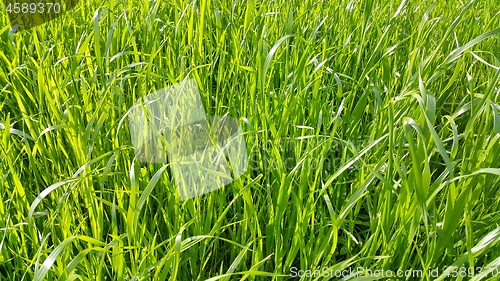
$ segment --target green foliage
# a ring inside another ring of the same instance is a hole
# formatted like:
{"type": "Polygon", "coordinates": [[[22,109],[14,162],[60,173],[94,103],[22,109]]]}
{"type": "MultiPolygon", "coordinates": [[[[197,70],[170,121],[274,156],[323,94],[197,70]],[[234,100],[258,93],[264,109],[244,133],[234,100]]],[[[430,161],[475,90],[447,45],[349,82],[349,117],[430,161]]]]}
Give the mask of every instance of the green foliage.
{"type": "MultiPolygon", "coordinates": [[[[441,268],[441,275],[448,266],[500,268],[500,236],[500,88],[500,6],[498,1],[442,1],[204,0],[136,1],[113,0],[81,3],[65,15],[42,26],[11,35],[6,12],[0,15],[0,91],[0,280],[286,280],[291,268],[310,269],[359,267],[390,270],[441,268]],[[249,170],[242,178],[221,189],[193,199],[180,202],[169,165],[141,163],[134,159],[126,114],[138,98],[186,78],[195,78],[208,116],[229,114],[242,120],[250,159],[249,170]]],[[[493,278],[485,271],[473,280],[493,278]]],[[[424,270],[423,280],[434,279],[424,270]]]]}

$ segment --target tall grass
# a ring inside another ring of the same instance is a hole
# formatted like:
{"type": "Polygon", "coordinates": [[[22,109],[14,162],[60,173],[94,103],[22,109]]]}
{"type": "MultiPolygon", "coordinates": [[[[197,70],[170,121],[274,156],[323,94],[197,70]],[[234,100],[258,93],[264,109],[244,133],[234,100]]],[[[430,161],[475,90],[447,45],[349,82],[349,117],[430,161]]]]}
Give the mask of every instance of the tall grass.
{"type": "MultiPolygon", "coordinates": [[[[424,269],[423,280],[434,280],[426,269],[439,267],[442,281],[447,266],[500,268],[500,176],[500,35],[500,4],[496,1],[372,1],[179,0],[165,1],[110,0],[84,2],[53,22],[11,35],[6,13],[1,14],[0,47],[0,276],[2,280],[212,280],[287,280],[292,267],[303,269],[343,269],[359,267],[390,270],[424,269]],[[134,159],[126,113],[139,98],[171,84],[192,78],[196,80],[208,116],[237,116],[244,127],[250,159],[248,172],[232,184],[200,197],[180,202],[168,164],[146,164],[134,159]]],[[[475,275],[474,280],[493,278],[491,274],[475,275]]]]}

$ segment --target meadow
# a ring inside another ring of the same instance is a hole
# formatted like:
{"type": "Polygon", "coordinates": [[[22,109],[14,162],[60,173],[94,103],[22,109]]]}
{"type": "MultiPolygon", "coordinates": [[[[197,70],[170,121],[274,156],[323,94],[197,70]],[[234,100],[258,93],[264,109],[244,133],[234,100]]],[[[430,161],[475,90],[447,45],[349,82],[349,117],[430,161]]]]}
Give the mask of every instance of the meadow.
{"type": "Polygon", "coordinates": [[[291,276],[293,271],[366,269],[423,270],[422,277],[349,276],[343,280],[499,280],[500,260],[500,2],[495,0],[458,1],[354,0],[164,0],[83,0],[61,17],[39,26],[12,34],[4,5],[0,7],[0,271],[1,280],[341,280],[331,276],[291,276]],[[243,127],[249,159],[248,172],[231,184],[193,199],[180,201],[169,164],[142,163],[134,155],[127,116],[130,107],[139,99],[160,88],[194,78],[207,115],[236,117],[243,127]],[[438,268],[437,277],[426,270],[438,268]]]}

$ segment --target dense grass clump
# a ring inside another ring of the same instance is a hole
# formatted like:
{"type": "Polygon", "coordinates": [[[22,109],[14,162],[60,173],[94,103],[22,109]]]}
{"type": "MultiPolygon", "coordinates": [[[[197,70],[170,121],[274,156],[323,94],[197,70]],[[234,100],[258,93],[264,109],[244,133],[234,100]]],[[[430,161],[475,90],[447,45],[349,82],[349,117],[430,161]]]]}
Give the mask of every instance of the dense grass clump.
{"type": "Polygon", "coordinates": [[[12,35],[6,13],[0,14],[0,267],[0,280],[207,280],[288,280],[293,268],[305,270],[344,269],[424,270],[421,277],[393,277],[389,280],[436,280],[427,269],[439,268],[439,280],[453,279],[449,265],[475,269],[464,280],[494,279],[500,269],[500,60],[500,2],[488,0],[465,2],[458,1],[286,0],[176,0],[166,1],[112,0],[83,2],[60,18],[43,25],[12,35]],[[170,169],[161,164],[140,163],[134,156],[126,113],[138,99],[161,88],[187,79],[196,79],[207,115],[237,117],[245,132],[249,161],[249,171],[236,181],[216,191],[181,202],[170,169]]]}

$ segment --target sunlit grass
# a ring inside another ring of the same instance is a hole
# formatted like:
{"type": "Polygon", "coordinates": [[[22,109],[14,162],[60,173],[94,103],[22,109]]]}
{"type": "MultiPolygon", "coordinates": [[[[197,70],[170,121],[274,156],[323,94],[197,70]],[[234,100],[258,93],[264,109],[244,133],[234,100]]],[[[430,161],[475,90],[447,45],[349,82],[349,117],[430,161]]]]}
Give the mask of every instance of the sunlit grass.
{"type": "MultiPolygon", "coordinates": [[[[61,18],[21,33],[10,34],[7,14],[1,13],[0,44],[0,276],[2,280],[212,280],[289,280],[290,268],[310,269],[359,267],[392,270],[440,268],[442,274],[447,266],[500,268],[500,191],[500,35],[500,4],[493,1],[341,1],[110,1],[81,3],[61,18]],[[198,84],[207,116],[228,115],[239,118],[245,132],[249,157],[249,171],[240,179],[216,191],[181,202],[168,165],[140,163],[134,156],[126,113],[138,99],[161,88],[191,78],[198,84]]],[[[491,273],[486,276],[477,275],[475,280],[493,278],[491,273]]],[[[424,275],[424,281],[436,278],[424,275]]]]}

